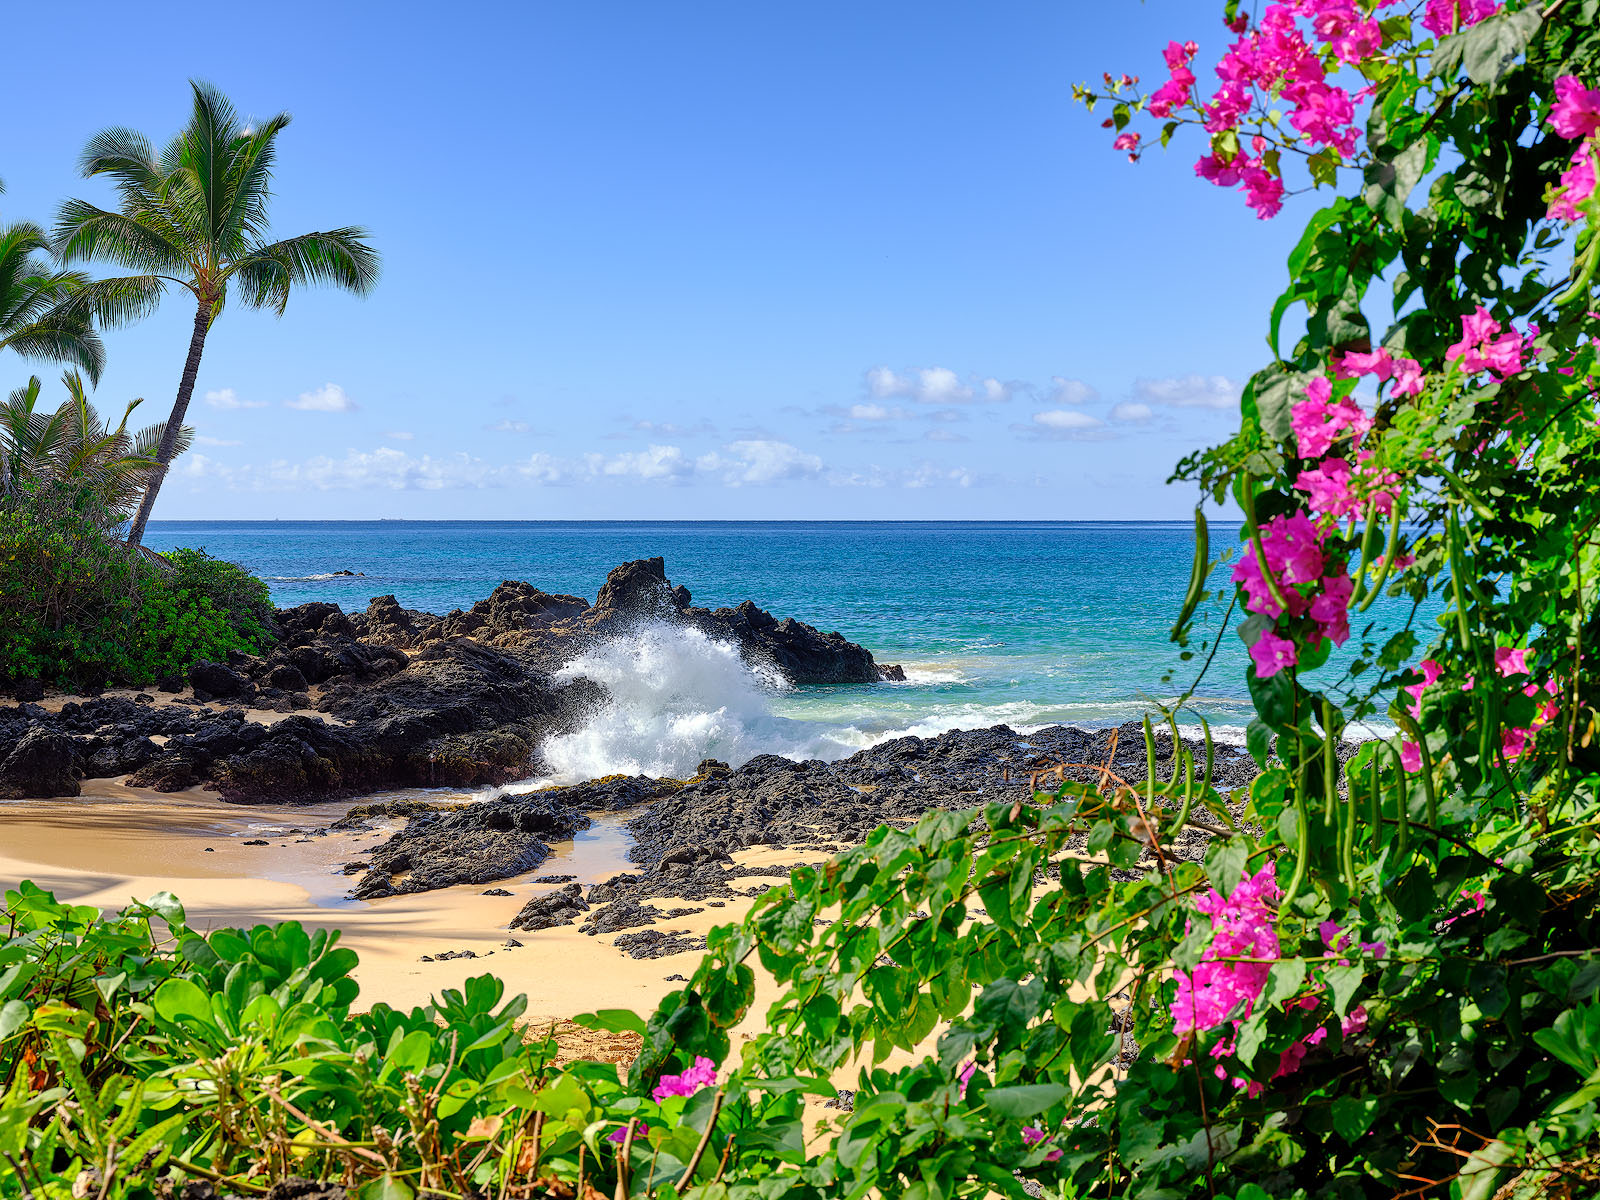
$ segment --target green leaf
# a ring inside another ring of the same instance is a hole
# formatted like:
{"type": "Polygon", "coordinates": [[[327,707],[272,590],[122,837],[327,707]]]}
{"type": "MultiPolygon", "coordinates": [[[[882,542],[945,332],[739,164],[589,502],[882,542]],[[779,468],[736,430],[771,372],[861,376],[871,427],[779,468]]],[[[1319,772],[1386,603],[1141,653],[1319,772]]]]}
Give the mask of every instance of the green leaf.
{"type": "Polygon", "coordinates": [[[1515,12],[1501,12],[1458,34],[1449,40],[1460,40],[1462,62],[1469,78],[1475,83],[1482,85],[1496,85],[1527,47],[1542,21],[1541,6],[1531,5],[1515,12]]]}
{"type": "Polygon", "coordinates": [[[1065,1099],[1071,1092],[1069,1088],[1058,1084],[1033,1084],[993,1088],[983,1094],[983,1102],[995,1115],[1016,1119],[1026,1118],[1045,1111],[1065,1099]]]}
{"type": "Polygon", "coordinates": [[[415,1194],[414,1189],[404,1180],[387,1173],[382,1176],[362,1184],[354,1193],[358,1200],[414,1200],[415,1194]]]}
{"type": "Polygon", "coordinates": [[[1270,968],[1267,982],[1262,994],[1263,1001],[1281,1007],[1283,1002],[1298,995],[1307,976],[1307,964],[1302,958],[1281,960],[1270,968]]]}
{"type": "Polygon", "coordinates": [[[585,1028],[602,1031],[646,1033],[646,1025],[645,1020],[632,1011],[624,1009],[603,1009],[592,1013],[579,1014],[573,1018],[574,1023],[585,1028]]]}
{"type": "Polygon", "coordinates": [[[182,925],[186,920],[185,910],[175,895],[169,891],[162,891],[151,896],[145,903],[170,925],[182,925]]]}
{"type": "Polygon", "coordinates": [[[20,1000],[10,1000],[0,1007],[0,1042],[9,1037],[25,1024],[29,1016],[29,1007],[20,1000]]]}
{"type": "Polygon", "coordinates": [[[1355,1145],[1370,1127],[1380,1108],[1379,1100],[1371,1097],[1341,1096],[1334,1100],[1331,1109],[1332,1122],[1337,1132],[1351,1145],[1355,1145]]]}
{"type": "Polygon", "coordinates": [[[213,1023],[212,1007],[207,993],[189,979],[170,979],[158,987],[153,997],[153,1005],[157,1014],[169,1021],[176,1023],[186,1019],[209,1024],[213,1023]]]}
{"type": "Polygon", "coordinates": [[[1226,897],[1230,895],[1244,877],[1249,851],[1248,843],[1243,838],[1234,838],[1213,843],[1206,853],[1204,864],[1206,876],[1217,890],[1226,897]]]}
{"type": "Polygon", "coordinates": [[[1367,185],[1362,197],[1368,207],[1377,212],[1392,226],[1397,228],[1401,225],[1410,195],[1431,163],[1436,146],[1432,137],[1424,137],[1406,147],[1391,159],[1375,162],[1366,173],[1367,185]]]}
{"type": "Polygon", "coordinates": [[[1331,993],[1331,1001],[1335,1014],[1342,1018],[1348,1013],[1350,1003],[1361,983],[1365,973],[1362,967],[1355,965],[1329,967],[1324,973],[1324,979],[1331,993]]]}

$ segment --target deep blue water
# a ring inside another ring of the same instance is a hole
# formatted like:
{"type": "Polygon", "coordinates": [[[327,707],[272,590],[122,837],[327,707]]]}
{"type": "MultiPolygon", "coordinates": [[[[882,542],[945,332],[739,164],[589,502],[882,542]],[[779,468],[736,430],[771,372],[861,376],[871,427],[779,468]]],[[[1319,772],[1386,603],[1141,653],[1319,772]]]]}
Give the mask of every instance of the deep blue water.
{"type": "MultiPolygon", "coordinates": [[[[279,606],[324,599],[358,610],[373,596],[392,592],[405,606],[439,612],[471,605],[504,579],[523,579],[547,591],[594,597],[609,568],[629,559],[663,555],[669,578],[690,588],[696,603],[713,607],[748,600],[865,644],[881,662],[905,664],[907,685],[813,688],[773,695],[733,657],[664,633],[592,652],[582,669],[604,678],[619,701],[582,745],[568,745],[573,770],[664,767],[704,751],[735,758],[764,750],[831,756],[898,731],[925,733],[1004,722],[1020,728],[1061,721],[1103,726],[1138,716],[1150,697],[1170,697],[1188,683],[1196,664],[1181,664],[1166,635],[1186,588],[1193,543],[1190,523],[180,522],[153,522],[147,540],[152,547],[196,546],[245,566],[268,581],[279,606]]],[[[1197,711],[1236,731],[1248,720],[1243,647],[1228,633],[1199,693],[1197,711]]],[[[1236,528],[1217,525],[1211,534],[1214,551],[1234,542],[1236,528]]]]}

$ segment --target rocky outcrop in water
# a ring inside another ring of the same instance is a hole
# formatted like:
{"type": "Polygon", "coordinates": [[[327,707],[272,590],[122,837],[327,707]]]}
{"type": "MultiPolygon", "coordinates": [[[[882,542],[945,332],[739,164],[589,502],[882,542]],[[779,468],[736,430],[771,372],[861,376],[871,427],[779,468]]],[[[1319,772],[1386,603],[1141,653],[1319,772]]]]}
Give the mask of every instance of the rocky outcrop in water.
{"type": "Polygon", "coordinates": [[[366,612],[352,619],[352,627],[363,642],[414,649],[448,638],[466,636],[495,647],[527,653],[552,670],[587,646],[654,621],[699,629],[713,639],[736,643],[748,659],[775,667],[790,682],[798,685],[878,682],[884,679],[905,679],[900,667],[879,667],[869,651],[836,632],[825,633],[792,618],[779,619],[748,600],[735,607],[712,610],[694,606],[689,588],[673,585],[666,575],[664,559],[658,557],[621,564],[609,573],[592,607],[581,597],[546,593],[526,583],[507,580],[469,610],[456,610],[441,617],[402,608],[392,595],[373,599],[366,612]]]}
{"type": "Polygon", "coordinates": [[[545,593],[527,583],[507,581],[474,607],[439,616],[402,608],[393,596],[374,597],[364,613],[348,615],[331,603],[307,603],[275,613],[277,642],[265,656],[232,653],[226,662],[201,661],[159,686],[169,695],[191,687],[195,700],[156,705],[106,698],[67,703],[59,717],[31,703],[0,710],[0,796],[79,795],[80,779],[129,775],[131,783],[169,792],[204,784],[239,802],[297,802],[412,786],[482,787],[538,773],[540,746],[547,738],[575,729],[605,698],[600,684],[554,677],[557,669],[603,638],[624,635],[645,620],[677,623],[738,644],[748,659],[770,664],[796,683],[871,682],[885,675],[867,649],[792,619],[779,620],[750,603],[714,611],[690,606],[690,592],[667,581],[662,558],[626,563],[610,572],[593,606],[581,597],[545,593]],[[275,721],[249,719],[251,708],[291,715],[275,721]]]}
{"type": "MultiPolygon", "coordinates": [[[[537,769],[537,748],[546,737],[575,729],[599,699],[598,688],[583,681],[561,682],[517,655],[461,639],[432,644],[411,659],[401,652],[359,645],[350,635],[330,634],[320,626],[301,644],[279,647],[270,658],[242,662],[228,671],[244,680],[224,708],[195,702],[154,705],[113,697],[66,703],[56,714],[34,704],[0,710],[0,794],[40,797],[79,794],[78,778],[129,775],[130,784],[171,792],[202,784],[216,788],[227,799],[244,803],[289,803],[417,786],[480,787],[526,777],[537,769]],[[267,682],[287,669],[280,656],[295,656],[319,678],[318,697],[273,694],[267,682]],[[252,720],[245,707],[320,708],[273,720],[252,720]]],[[[212,684],[226,681],[217,670],[196,676],[212,684]]]]}

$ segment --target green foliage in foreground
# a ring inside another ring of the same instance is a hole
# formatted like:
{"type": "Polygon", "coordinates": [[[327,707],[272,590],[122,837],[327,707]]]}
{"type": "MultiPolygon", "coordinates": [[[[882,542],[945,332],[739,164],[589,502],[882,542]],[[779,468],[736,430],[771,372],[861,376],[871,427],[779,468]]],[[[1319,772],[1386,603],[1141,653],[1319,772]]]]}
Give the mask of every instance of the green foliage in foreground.
{"type": "Polygon", "coordinates": [[[58,495],[25,493],[0,509],[0,683],[33,679],[75,688],[143,684],[204,659],[223,660],[232,649],[255,653],[269,646],[272,609],[265,585],[236,565],[209,557],[200,549],[180,549],[153,558],[108,534],[102,510],[60,503],[58,495]]]}

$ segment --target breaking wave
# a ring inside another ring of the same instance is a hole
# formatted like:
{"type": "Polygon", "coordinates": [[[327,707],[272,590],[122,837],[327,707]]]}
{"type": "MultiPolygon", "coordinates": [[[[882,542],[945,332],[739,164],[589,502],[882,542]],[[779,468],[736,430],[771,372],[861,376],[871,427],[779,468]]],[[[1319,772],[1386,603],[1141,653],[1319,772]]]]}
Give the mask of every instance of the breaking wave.
{"type": "Polygon", "coordinates": [[[778,716],[771,702],[790,687],[776,671],[747,663],[736,644],[711,638],[698,629],[655,622],[600,642],[557,672],[560,679],[588,678],[602,684],[609,694],[579,730],[547,740],[541,751],[555,781],[578,781],[616,773],[677,777],[691,776],[700,760],[713,757],[737,766],[762,753],[798,758],[837,759],[859,748],[833,736],[819,723],[778,716]]]}

